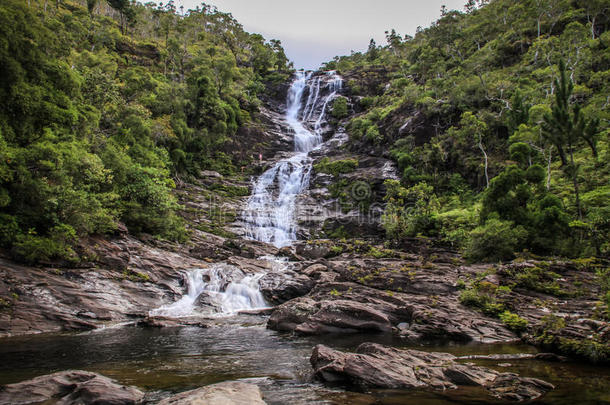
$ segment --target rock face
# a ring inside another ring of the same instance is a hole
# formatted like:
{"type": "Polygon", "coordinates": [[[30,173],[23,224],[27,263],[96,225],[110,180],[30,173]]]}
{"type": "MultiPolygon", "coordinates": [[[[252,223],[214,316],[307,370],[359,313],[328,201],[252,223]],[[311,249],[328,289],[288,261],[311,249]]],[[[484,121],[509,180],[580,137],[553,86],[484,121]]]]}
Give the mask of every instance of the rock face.
{"type": "Polygon", "coordinates": [[[424,271],[414,257],[406,257],[402,259],[360,259],[334,258],[323,262],[303,263],[300,273],[312,280],[313,286],[307,295],[293,299],[276,307],[268,322],[268,327],[275,330],[292,331],[303,334],[371,332],[387,332],[394,331],[411,342],[438,340],[464,342],[473,341],[488,343],[515,341],[519,338],[499,321],[488,317],[459,303],[457,290],[454,286],[457,275],[450,266],[426,264],[429,268],[424,271]]]}
{"type": "Polygon", "coordinates": [[[97,265],[84,268],[41,268],[24,266],[0,258],[0,296],[12,298],[10,306],[0,308],[0,336],[67,330],[79,330],[94,329],[108,322],[117,322],[145,316],[149,310],[157,307],[164,302],[174,301],[184,293],[183,273],[185,269],[206,267],[209,263],[181,254],[145,244],[131,237],[124,237],[110,241],[101,239],[93,241],[97,265]]]}
{"type": "Polygon", "coordinates": [[[265,405],[260,390],[256,385],[239,382],[222,382],[178,394],[162,401],[157,405],[265,405]]]}
{"type": "Polygon", "coordinates": [[[65,405],[95,404],[116,405],[128,405],[141,403],[144,397],[144,393],[133,387],[123,386],[108,378],[98,374],[86,371],[73,370],[59,372],[34,378],[23,382],[0,387],[0,405],[12,405],[46,403],[55,403],[65,405]]]}
{"type": "Polygon", "coordinates": [[[538,379],[520,377],[511,373],[502,373],[483,367],[456,363],[456,356],[446,353],[430,353],[412,350],[401,350],[370,343],[364,343],[357,348],[356,353],[346,353],[331,349],[323,345],[319,345],[314,348],[310,361],[314,369],[316,377],[324,381],[352,385],[362,388],[377,388],[404,389],[423,388],[439,390],[454,389],[460,386],[483,386],[492,396],[505,400],[523,401],[536,399],[550,390],[555,389],[553,385],[538,379]]]}

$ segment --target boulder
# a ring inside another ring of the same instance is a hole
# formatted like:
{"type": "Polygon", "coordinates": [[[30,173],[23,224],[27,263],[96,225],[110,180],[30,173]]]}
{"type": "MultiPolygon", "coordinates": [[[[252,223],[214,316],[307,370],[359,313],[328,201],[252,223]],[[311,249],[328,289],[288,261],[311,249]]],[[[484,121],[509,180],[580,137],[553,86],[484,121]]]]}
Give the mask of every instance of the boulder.
{"type": "Polygon", "coordinates": [[[536,399],[555,387],[542,380],[531,378],[524,378],[512,373],[501,373],[491,369],[473,365],[456,363],[456,357],[448,353],[431,353],[413,350],[402,350],[371,343],[364,343],[358,347],[355,353],[346,353],[335,350],[323,345],[318,345],[314,348],[310,360],[317,378],[323,381],[364,388],[411,389],[417,388],[441,390],[454,389],[460,386],[480,386],[486,389],[490,395],[505,400],[523,401],[536,399]]]}
{"type": "Polygon", "coordinates": [[[346,333],[351,333],[367,331],[378,332],[391,332],[391,324],[389,318],[383,312],[363,303],[346,300],[332,300],[316,302],[308,298],[302,298],[290,301],[276,308],[268,322],[268,327],[277,330],[291,330],[301,334],[346,333]]]}
{"type": "Polygon", "coordinates": [[[128,405],[141,403],[145,393],[133,387],[123,386],[108,378],[92,372],[77,370],[69,370],[41,376],[19,383],[7,385],[0,388],[0,404],[12,405],[46,403],[55,403],[65,405],[95,404],[116,405],[128,405]]]}
{"type": "Polygon", "coordinates": [[[159,402],[158,405],[262,405],[267,404],[263,401],[260,389],[256,385],[240,382],[230,381],[211,385],[178,394],[159,402]]]}
{"type": "Polygon", "coordinates": [[[370,332],[385,332],[394,331],[406,340],[415,343],[437,340],[462,342],[475,341],[483,343],[512,342],[518,339],[514,333],[508,330],[500,321],[489,318],[480,313],[461,305],[452,297],[439,296],[431,298],[427,296],[390,292],[350,282],[338,282],[329,276],[338,274],[333,272],[325,272],[319,274],[315,285],[307,296],[294,299],[277,306],[270,318],[267,325],[270,329],[292,331],[303,334],[370,332]]]}
{"type": "Polygon", "coordinates": [[[308,276],[287,270],[281,273],[269,273],[262,277],[259,281],[261,293],[269,302],[276,303],[282,303],[292,299],[306,295],[310,291],[313,286],[313,282],[308,276]]]}

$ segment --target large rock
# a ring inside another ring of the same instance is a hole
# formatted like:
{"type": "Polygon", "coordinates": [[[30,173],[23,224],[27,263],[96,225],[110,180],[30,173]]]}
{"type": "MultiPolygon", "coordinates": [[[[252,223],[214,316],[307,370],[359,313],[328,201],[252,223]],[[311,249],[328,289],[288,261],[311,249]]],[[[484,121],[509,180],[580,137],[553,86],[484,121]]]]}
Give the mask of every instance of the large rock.
{"type": "Polygon", "coordinates": [[[240,382],[233,382],[224,382],[181,393],[161,401],[158,405],[265,405],[260,390],[256,385],[240,382]]]}
{"type": "Polygon", "coordinates": [[[89,243],[98,264],[97,268],[45,268],[24,266],[0,257],[0,298],[11,301],[9,307],[0,307],[0,336],[68,330],[89,330],[105,325],[108,321],[121,322],[146,315],[148,311],[165,303],[174,301],[186,292],[182,275],[185,269],[207,267],[207,263],[181,254],[145,244],[135,238],[123,237],[111,240],[92,239],[89,243]],[[110,258],[119,257],[116,263],[110,258]]]}
{"type": "Polygon", "coordinates": [[[265,298],[270,302],[275,303],[282,303],[294,298],[304,296],[310,291],[314,284],[312,280],[305,275],[296,273],[292,271],[285,271],[281,273],[268,273],[259,280],[260,289],[265,298]]]}
{"type": "Polygon", "coordinates": [[[432,298],[428,296],[400,293],[394,293],[349,282],[332,282],[331,272],[325,272],[315,279],[318,283],[307,296],[291,300],[276,307],[267,324],[270,329],[308,334],[370,332],[387,332],[394,330],[403,337],[413,342],[439,340],[465,342],[474,341],[485,343],[510,342],[518,339],[516,335],[504,327],[499,321],[486,317],[482,314],[460,305],[455,298],[439,296],[432,298]]]}
{"type": "Polygon", "coordinates": [[[544,381],[532,378],[525,378],[509,373],[502,373],[483,367],[457,363],[455,356],[447,353],[430,353],[413,350],[401,350],[371,343],[364,343],[357,348],[356,353],[344,353],[322,345],[315,346],[310,360],[315,372],[315,376],[323,381],[351,385],[361,388],[375,388],[404,389],[423,388],[439,390],[454,389],[460,386],[482,386],[493,396],[501,399],[521,401],[536,399],[555,387],[544,381]]]}
{"type": "Polygon", "coordinates": [[[141,403],[144,397],[144,393],[133,387],[123,386],[108,378],[95,373],[77,370],[69,370],[42,376],[22,382],[0,387],[0,404],[13,405],[47,403],[53,403],[65,405],[97,404],[112,405],[128,405],[141,403]]]}
{"type": "Polygon", "coordinates": [[[367,331],[380,332],[388,332],[392,329],[390,321],[384,313],[362,303],[345,300],[337,300],[316,302],[307,298],[293,300],[278,307],[272,314],[268,322],[268,327],[277,330],[291,330],[301,334],[344,333],[351,333],[367,331]]]}

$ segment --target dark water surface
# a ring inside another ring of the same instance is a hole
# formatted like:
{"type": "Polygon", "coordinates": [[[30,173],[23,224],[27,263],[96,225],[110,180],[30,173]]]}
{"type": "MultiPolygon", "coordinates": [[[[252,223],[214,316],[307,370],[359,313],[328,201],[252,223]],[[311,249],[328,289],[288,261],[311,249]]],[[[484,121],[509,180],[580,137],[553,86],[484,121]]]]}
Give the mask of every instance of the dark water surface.
{"type": "MultiPolygon", "coordinates": [[[[308,360],[314,345],[320,343],[344,350],[352,350],[362,342],[371,341],[399,347],[448,352],[458,355],[508,353],[534,353],[533,347],[517,345],[448,345],[406,346],[400,339],[387,335],[328,336],[312,338],[300,337],[268,330],[264,326],[264,319],[257,317],[239,317],[217,322],[213,327],[206,329],[192,327],[159,329],[127,327],[107,329],[77,334],[48,334],[0,339],[0,384],[14,383],[40,375],[67,369],[82,369],[97,372],[117,380],[122,384],[133,385],[151,393],[146,397],[152,403],[173,393],[221,381],[241,379],[260,385],[268,404],[414,404],[474,404],[501,403],[492,399],[480,388],[459,389],[442,392],[378,390],[364,393],[350,392],[340,388],[328,388],[311,381],[312,370],[308,360]]],[[[541,378],[556,385],[556,389],[534,403],[541,404],[610,404],[610,368],[593,366],[573,362],[555,363],[532,360],[515,360],[503,361],[477,360],[476,363],[505,372],[515,372],[525,376],[541,378]],[[511,367],[498,367],[497,363],[510,363],[511,367]]]]}

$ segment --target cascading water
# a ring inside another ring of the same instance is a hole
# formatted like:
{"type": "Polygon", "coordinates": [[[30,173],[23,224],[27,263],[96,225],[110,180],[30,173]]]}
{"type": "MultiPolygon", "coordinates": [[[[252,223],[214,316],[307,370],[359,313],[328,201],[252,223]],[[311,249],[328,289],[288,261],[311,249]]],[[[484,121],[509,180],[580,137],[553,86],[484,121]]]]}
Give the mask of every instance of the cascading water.
{"type": "Polygon", "coordinates": [[[294,149],[296,153],[289,158],[280,160],[272,167],[261,175],[256,182],[243,215],[246,226],[246,237],[273,244],[277,247],[284,247],[296,240],[296,223],[295,219],[296,197],[308,188],[312,162],[308,154],[322,143],[322,125],[329,102],[335,98],[342,85],[342,79],[333,71],[327,72],[325,76],[317,76],[313,79],[311,73],[299,71],[289,90],[285,119],[294,135],[294,149]],[[314,117],[318,114],[311,131],[307,126],[314,117]],[[304,106],[302,98],[306,88],[309,92],[304,106]],[[326,95],[321,97],[321,93],[326,95]]]}
{"type": "Polygon", "coordinates": [[[225,264],[217,264],[205,269],[196,269],[186,274],[187,294],[175,302],[150,311],[150,316],[161,316],[175,318],[185,317],[200,314],[206,314],[219,313],[225,315],[235,314],[239,311],[264,308],[268,306],[259,289],[259,280],[264,274],[245,275],[236,267],[225,264]]]}
{"type": "MultiPolygon", "coordinates": [[[[278,247],[286,246],[296,239],[296,225],[295,221],[296,197],[308,188],[312,162],[308,154],[322,143],[322,127],[328,105],[336,96],[342,85],[342,79],[333,71],[313,77],[311,72],[298,71],[288,93],[285,120],[294,135],[294,154],[290,157],[279,161],[261,175],[255,183],[253,191],[243,215],[246,226],[246,237],[273,244],[278,247]],[[302,100],[306,89],[308,93],[306,103],[302,100]]],[[[213,314],[230,315],[242,310],[257,309],[268,307],[259,289],[259,281],[265,274],[246,275],[237,267],[221,263],[205,269],[197,269],[187,273],[186,280],[188,291],[180,300],[150,311],[150,316],[162,316],[176,318],[197,315],[209,315],[213,314]]],[[[280,259],[272,257],[259,258],[270,262],[275,271],[281,271],[284,264],[280,259]]]]}

